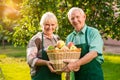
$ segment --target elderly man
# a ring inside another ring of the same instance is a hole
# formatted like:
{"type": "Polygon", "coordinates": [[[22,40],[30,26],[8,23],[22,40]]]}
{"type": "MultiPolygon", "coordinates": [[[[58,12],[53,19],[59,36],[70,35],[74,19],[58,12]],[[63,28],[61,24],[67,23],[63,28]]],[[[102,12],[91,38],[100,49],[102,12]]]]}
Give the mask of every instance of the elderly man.
{"type": "Polygon", "coordinates": [[[74,7],[70,9],[68,13],[68,18],[70,22],[74,28],[74,31],[68,35],[66,40],[66,44],[68,44],[68,42],[73,42],[77,47],[82,49],[81,54],[81,56],[79,60],[74,62],[66,61],[64,61],[68,63],[68,64],[63,70],[67,72],[69,72],[74,71],[75,73],[75,80],[104,80],[101,65],[102,64],[104,60],[102,54],[103,45],[103,41],[101,37],[101,35],[100,35],[98,30],[92,27],[90,27],[85,24],[86,16],[84,12],[81,8],[75,7],[74,7]]]}

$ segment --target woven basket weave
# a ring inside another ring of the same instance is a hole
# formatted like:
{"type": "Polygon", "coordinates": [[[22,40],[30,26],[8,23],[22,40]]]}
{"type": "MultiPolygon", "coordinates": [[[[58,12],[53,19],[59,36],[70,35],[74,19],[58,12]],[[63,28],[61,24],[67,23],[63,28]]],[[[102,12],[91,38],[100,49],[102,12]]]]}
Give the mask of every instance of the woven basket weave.
{"type": "Polygon", "coordinates": [[[61,71],[64,66],[67,65],[62,61],[66,60],[70,60],[72,62],[78,60],[80,58],[81,50],[82,49],[77,49],[79,50],[65,50],[67,51],[63,50],[48,50],[47,53],[49,60],[53,62],[53,68],[57,71],[61,71]]]}

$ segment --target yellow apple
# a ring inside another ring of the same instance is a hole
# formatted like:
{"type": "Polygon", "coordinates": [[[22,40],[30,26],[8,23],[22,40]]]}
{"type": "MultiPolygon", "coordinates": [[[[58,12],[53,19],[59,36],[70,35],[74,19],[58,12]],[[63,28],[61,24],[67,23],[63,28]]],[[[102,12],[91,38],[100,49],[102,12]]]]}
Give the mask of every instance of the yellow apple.
{"type": "Polygon", "coordinates": [[[76,50],[78,48],[76,46],[72,45],[70,48],[70,50],[76,50]]]}
{"type": "Polygon", "coordinates": [[[57,47],[55,47],[55,50],[59,50],[59,48],[57,47]]]}
{"type": "Polygon", "coordinates": [[[66,46],[64,46],[60,49],[63,50],[68,50],[70,49],[66,46]]]}
{"type": "Polygon", "coordinates": [[[63,40],[60,40],[58,41],[57,42],[56,48],[57,46],[60,50],[64,45],[65,47],[65,42],[63,40]]]}

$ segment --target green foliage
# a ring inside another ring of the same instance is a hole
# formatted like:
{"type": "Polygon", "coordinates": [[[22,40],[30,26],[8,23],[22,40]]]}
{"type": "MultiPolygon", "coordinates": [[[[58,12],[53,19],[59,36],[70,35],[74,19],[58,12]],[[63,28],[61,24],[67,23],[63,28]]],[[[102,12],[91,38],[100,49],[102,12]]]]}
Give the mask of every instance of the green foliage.
{"type": "Polygon", "coordinates": [[[9,32],[8,30],[4,30],[2,25],[0,25],[0,40],[7,40],[9,32]]]}
{"type": "Polygon", "coordinates": [[[41,29],[39,23],[39,22],[41,18],[42,14],[48,11],[54,12],[56,16],[57,16],[59,24],[59,29],[54,33],[57,33],[61,38],[61,39],[65,40],[66,36],[71,32],[73,31],[73,27],[70,24],[67,18],[67,13],[70,8],[74,6],[76,6],[82,8],[85,12],[87,16],[86,24],[88,24],[88,25],[96,28],[99,29],[100,33],[101,33],[103,38],[107,38],[110,37],[114,39],[120,39],[120,25],[120,17],[119,13],[117,17],[117,15],[114,15],[118,12],[120,12],[119,6],[116,5],[120,5],[120,1],[118,0],[111,1],[111,0],[75,0],[24,0],[22,5],[21,6],[21,12],[20,10],[21,15],[21,19],[17,21],[19,25],[14,28],[14,30],[13,35],[11,40],[14,42],[15,46],[19,45],[23,45],[23,46],[27,44],[30,38],[39,31],[41,31],[41,29]]]}

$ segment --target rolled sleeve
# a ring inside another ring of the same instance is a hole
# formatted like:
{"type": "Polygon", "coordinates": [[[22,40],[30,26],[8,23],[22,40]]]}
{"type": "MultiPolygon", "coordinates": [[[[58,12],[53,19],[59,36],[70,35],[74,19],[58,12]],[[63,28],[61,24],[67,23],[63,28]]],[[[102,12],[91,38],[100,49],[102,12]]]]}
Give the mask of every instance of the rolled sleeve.
{"type": "Polygon", "coordinates": [[[32,62],[31,67],[35,67],[35,64],[38,59],[39,58],[34,58],[32,62]]]}
{"type": "Polygon", "coordinates": [[[91,40],[90,43],[91,41],[89,51],[97,51],[98,55],[96,58],[96,59],[100,64],[103,63],[104,59],[102,55],[103,50],[103,46],[104,44],[101,36],[98,31],[98,30],[95,29],[94,32],[93,30],[90,36],[91,36],[91,40]]]}
{"type": "Polygon", "coordinates": [[[34,67],[37,60],[38,60],[37,55],[37,48],[35,47],[29,47],[31,48],[27,48],[27,63],[31,66],[29,67],[34,67]]]}
{"type": "Polygon", "coordinates": [[[97,51],[99,53],[97,54],[102,54],[103,50],[103,41],[100,34],[99,34],[98,30],[94,30],[93,32],[92,30],[91,37],[90,43],[91,41],[90,46],[89,52],[90,51],[97,51]]]}

